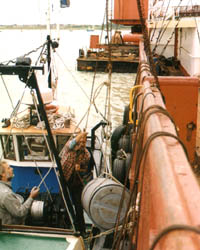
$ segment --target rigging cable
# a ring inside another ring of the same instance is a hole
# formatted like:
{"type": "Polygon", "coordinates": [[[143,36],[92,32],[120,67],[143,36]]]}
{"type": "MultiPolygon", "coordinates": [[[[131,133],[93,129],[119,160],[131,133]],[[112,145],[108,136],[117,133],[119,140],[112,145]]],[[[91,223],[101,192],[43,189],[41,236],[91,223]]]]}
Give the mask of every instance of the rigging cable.
{"type": "Polygon", "coordinates": [[[57,51],[56,52],[56,53],[58,57],[61,61],[65,67],[66,69],[71,75],[75,81],[78,86],[82,91],[88,99],[90,99],[85,91],[78,82],[74,75],[72,73],[68,68],[66,64],[64,62],[60,55],[59,55],[57,51]]]}
{"type": "MultiPolygon", "coordinates": [[[[162,114],[167,115],[174,125],[176,130],[176,127],[173,120],[167,111],[161,106],[157,105],[153,105],[146,109],[142,114],[142,116],[140,115],[137,132],[134,141],[132,153],[132,157],[131,162],[135,154],[136,146],[136,142],[138,142],[138,139],[136,138],[140,138],[140,143],[138,143],[138,152],[142,152],[142,148],[143,134],[145,132],[140,132],[145,130],[143,129],[146,127],[141,128],[142,124],[146,125],[146,122],[150,116],[151,115],[154,113],[159,112],[164,113],[162,114]],[[156,109],[154,108],[158,109],[157,111],[155,110],[150,113],[144,120],[145,114],[152,109],[156,109]],[[139,133],[141,133],[141,135],[139,137],[139,133]]],[[[137,160],[140,156],[138,153],[136,159],[136,164],[135,168],[136,176],[138,176],[139,170],[138,160],[137,160]]],[[[117,241],[113,242],[113,246],[112,249],[114,249],[116,242],[118,245],[120,241],[122,236],[122,232],[118,235],[119,239],[117,241]]],[[[133,187],[131,192],[131,196],[132,198],[133,192],[135,189],[135,194],[136,194],[136,186],[135,186],[137,178],[135,177],[135,179],[133,187]]],[[[126,222],[128,218],[126,215],[123,225],[124,225],[124,227],[126,222]]],[[[184,146],[185,145],[182,145],[186,154],[187,156],[187,152],[184,146]]],[[[126,184],[128,177],[128,173],[126,176],[125,182],[126,184]]],[[[130,165],[128,169],[127,173],[130,171],[131,165],[130,165]]],[[[135,199],[134,197],[132,200],[135,200],[136,199],[136,195],[135,195],[135,199]]],[[[128,213],[128,209],[127,212],[125,213],[128,213]]],[[[130,207],[130,206],[131,205],[127,206],[130,207]]],[[[131,199],[130,197],[130,201],[131,199]]]]}
{"type": "MultiPolygon", "coordinates": [[[[52,153],[51,152],[50,146],[49,144],[43,128],[42,127],[43,135],[44,139],[45,137],[46,144],[49,152],[49,156],[50,156],[52,162],[52,166],[47,173],[49,174],[52,168],[53,168],[56,175],[58,178],[56,179],[60,179],[59,178],[57,175],[57,172],[55,168],[56,165],[55,160],[53,157],[52,153]]],[[[66,201],[65,198],[60,180],[58,181],[62,195],[63,200],[64,204],[69,216],[72,227],[75,233],[75,230],[76,232],[75,227],[73,223],[73,220],[66,201]]],[[[41,120],[39,112],[37,105],[36,97],[35,96],[33,91],[32,94],[34,103],[37,113],[39,121],[41,122],[41,120]]],[[[48,175],[46,174],[42,179],[39,185],[43,184],[42,183],[48,175]]],[[[68,192],[68,190],[66,187],[66,191],[68,192]]],[[[47,190],[48,192],[48,187],[47,190]]]]}
{"type": "MultiPolygon", "coordinates": [[[[112,69],[111,50],[110,36],[109,29],[109,24],[108,20],[109,14],[108,15],[109,9],[109,0],[106,0],[106,24],[108,40],[108,78],[107,87],[105,109],[105,115],[104,115],[107,119],[109,123],[108,123],[106,128],[105,143],[105,153],[106,157],[104,163],[104,170],[109,172],[109,173],[113,172],[111,170],[111,156],[110,152],[111,146],[110,147],[111,128],[111,105],[110,101],[111,95],[111,85],[112,69]],[[107,169],[106,167],[107,164],[107,169]],[[108,151],[109,149],[109,153],[108,151]]],[[[111,24],[110,32],[112,32],[112,26],[111,24]]]]}
{"type": "Polygon", "coordinates": [[[14,110],[14,105],[11,97],[7,87],[4,80],[3,76],[1,74],[1,77],[3,84],[5,88],[10,101],[12,107],[14,110]]]}
{"type": "MultiPolygon", "coordinates": [[[[169,0],[168,3],[168,5],[165,11],[165,14],[163,19],[162,20],[161,28],[160,28],[156,43],[161,40],[159,40],[159,39],[161,35],[161,34],[163,31],[164,27],[164,23],[166,19],[167,15],[167,13],[171,0],[169,0]]],[[[155,33],[158,22],[156,22],[156,26],[154,30],[154,35],[155,33]]],[[[163,3],[162,8],[164,6],[164,2],[166,1],[163,1],[163,3]]],[[[153,49],[153,55],[155,51],[153,49]]],[[[151,40],[151,42],[153,38],[152,36],[151,40]]]]}
{"type": "MultiPolygon", "coordinates": [[[[152,52],[154,55],[157,48],[158,44],[161,40],[168,27],[168,26],[171,22],[173,20],[169,20],[165,27],[166,28],[162,28],[161,26],[161,29],[158,35],[156,43],[154,48],[152,52]]],[[[178,8],[179,8],[182,1],[183,0],[180,0],[178,5],[174,11],[175,12],[176,12],[178,8]]]]}
{"type": "MultiPolygon", "coordinates": [[[[41,45],[35,49],[32,50],[28,52],[21,56],[20,57],[25,57],[33,53],[38,51],[38,50],[44,46],[45,46],[46,42],[45,43],[41,45]]],[[[0,65],[7,65],[11,63],[16,63],[16,59],[19,57],[16,58],[9,60],[4,61],[0,63],[0,65]]]]}
{"type": "MultiPolygon", "coordinates": [[[[157,30],[157,23],[158,25],[157,21],[156,24],[154,28],[153,33],[151,37],[151,41],[152,41],[155,34],[156,28],[157,30]]],[[[166,15],[168,7],[165,12],[165,13],[162,23],[161,27],[162,27],[165,19],[166,19],[166,15]]],[[[161,13],[163,9],[164,5],[165,0],[164,2],[163,0],[160,12],[161,13]]],[[[151,16],[150,21],[152,18],[151,16]]]]}
{"type": "MultiPolygon", "coordinates": [[[[66,64],[65,64],[63,60],[60,56],[56,50],[56,53],[59,58],[65,67],[66,69],[71,75],[75,81],[78,86],[83,92],[88,99],[89,101],[90,99],[85,91],[78,82],[75,77],[72,73],[68,68],[66,64]]],[[[105,120],[105,115],[104,117],[100,111],[99,111],[97,107],[94,103],[94,98],[96,97],[93,97],[92,105],[93,104],[95,106],[96,112],[101,114],[104,118],[105,120]]],[[[83,117],[78,124],[80,125],[85,117],[87,117],[87,112],[88,114],[89,110],[88,108],[87,110],[83,117]]],[[[76,125],[75,132],[77,128],[77,127],[76,125]]],[[[93,79],[95,82],[95,77],[93,79]]]]}
{"type": "MultiPolygon", "coordinates": [[[[181,19],[179,15],[179,18],[177,22],[173,31],[170,36],[167,40],[167,42],[164,47],[163,50],[162,50],[160,55],[162,56],[164,53],[168,45],[176,31],[176,29],[178,26],[181,19]]],[[[176,13],[176,11],[178,7],[177,7],[175,11],[176,13]]]]}
{"type": "Polygon", "coordinates": [[[200,229],[196,227],[188,225],[182,224],[175,224],[170,226],[169,226],[165,228],[157,235],[153,241],[152,245],[150,246],[149,250],[154,250],[157,244],[163,237],[171,232],[176,231],[185,231],[192,232],[198,234],[200,234],[200,229]]]}
{"type": "MultiPolygon", "coordinates": [[[[143,148],[139,157],[139,160],[137,162],[138,166],[140,166],[140,168],[142,163],[142,165],[141,174],[142,174],[141,178],[141,182],[139,182],[139,186],[140,194],[142,194],[143,185],[144,171],[146,165],[144,164],[146,160],[147,153],[150,145],[153,140],[161,136],[171,137],[175,139],[179,142],[183,149],[186,154],[187,152],[187,151],[183,143],[180,139],[180,138],[171,133],[163,131],[159,131],[150,135],[145,144],[143,148]],[[143,161],[143,165],[142,162],[142,160],[143,161]]],[[[140,198],[140,204],[141,202],[142,198],[141,200],[140,198]]],[[[141,213],[138,213],[138,217],[139,215],[141,213]]],[[[136,236],[136,240],[137,242],[137,238],[136,236]]],[[[187,158],[187,153],[186,156],[187,158]]],[[[139,177],[139,172],[138,175],[139,177]]],[[[188,158],[187,159],[188,161],[188,158]]],[[[140,205],[139,206],[140,208],[140,205]]],[[[137,243],[136,244],[137,246],[137,243]]]]}
{"type": "MultiPolygon", "coordinates": [[[[196,17],[194,17],[196,25],[198,38],[199,40],[199,44],[200,42],[200,36],[199,27],[198,29],[199,25],[199,21],[198,23],[196,17]]],[[[193,3],[193,1],[191,0],[192,6],[194,6],[193,3]]]]}
{"type": "MultiPolygon", "coordinates": [[[[90,101],[89,105],[87,115],[85,127],[85,132],[87,129],[88,123],[90,111],[91,107],[93,103],[93,99],[94,89],[95,80],[96,74],[96,68],[95,66],[95,71],[93,77],[92,86],[90,96],[90,98],[89,103],[90,101]]],[[[97,67],[97,62],[96,65],[97,67]]]]}
{"type": "MultiPolygon", "coordinates": [[[[47,190],[47,194],[48,193],[51,200],[51,201],[53,200],[46,184],[45,181],[44,181],[51,169],[53,167],[54,171],[55,169],[53,166],[55,165],[55,162],[53,161],[49,145],[45,134],[43,133],[44,136],[46,140],[47,147],[49,151],[49,154],[53,164],[52,165],[52,166],[47,173],[43,179],[41,176],[41,174],[37,165],[36,161],[34,160],[37,170],[42,180],[39,185],[39,186],[44,182],[44,184],[47,190]]],[[[31,77],[32,71],[30,70],[28,75],[25,87],[22,95],[18,105],[17,104],[17,109],[16,107],[15,112],[12,113],[12,117],[16,118],[15,117],[18,111],[23,98],[25,93],[25,89],[26,89],[29,78],[31,77]]],[[[75,232],[75,227],[74,227],[72,218],[70,213],[69,212],[68,207],[65,208],[67,209],[69,215],[72,226],[75,232]]],[[[34,102],[37,112],[37,113],[39,116],[38,118],[40,119],[39,110],[38,112],[37,106],[37,102],[34,98],[35,101],[34,102]]],[[[13,127],[13,124],[11,124],[10,132],[10,136],[11,135],[13,127]]],[[[25,141],[25,142],[30,152],[31,152],[31,150],[28,144],[25,139],[25,141]]],[[[67,206],[67,204],[65,200],[64,199],[64,204],[67,206]]],[[[4,151],[3,153],[2,151],[1,159],[2,159],[4,151]]],[[[9,136],[6,143],[7,144],[8,142],[9,136]]],[[[22,128],[22,132],[23,134],[23,130],[22,128]]],[[[24,137],[25,138],[25,135],[23,135],[24,137]]],[[[62,193],[62,190],[61,191],[62,193]]]]}
{"type": "Polygon", "coordinates": [[[143,8],[141,4],[141,0],[137,0],[137,6],[139,15],[142,28],[144,39],[146,53],[147,53],[151,70],[151,72],[155,80],[155,84],[158,89],[160,90],[159,82],[158,77],[156,73],[156,69],[155,64],[153,60],[153,58],[150,46],[150,42],[147,29],[143,15],[143,8]]]}
{"type": "MultiPolygon", "coordinates": [[[[27,87],[27,82],[24,88],[24,90],[20,99],[18,103],[15,108],[10,117],[10,121],[13,117],[15,117],[18,112],[20,105],[24,96],[26,87],[27,87]]],[[[11,123],[9,135],[5,144],[6,148],[8,143],[9,138],[11,135],[13,128],[13,123],[11,123]]],[[[1,159],[2,159],[4,154],[6,153],[5,150],[5,149],[4,147],[0,158],[1,159]]]]}

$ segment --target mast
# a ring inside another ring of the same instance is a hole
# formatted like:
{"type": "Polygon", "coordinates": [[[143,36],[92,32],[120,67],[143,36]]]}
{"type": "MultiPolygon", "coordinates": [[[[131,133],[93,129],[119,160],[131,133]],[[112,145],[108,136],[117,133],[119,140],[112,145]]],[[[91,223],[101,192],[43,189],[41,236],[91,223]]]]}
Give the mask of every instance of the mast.
{"type": "MultiPolygon", "coordinates": [[[[52,80],[51,63],[51,45],[53,48],[57,48],[58,42],[56,46],[55,43],[56,42],[52,42],[51,37],[51,22],[50,24],[51,18],[51,0],[48,0],[47,20],[47,34],[48,32],[47,39],[47,54],[48,72],[48,87],[51,88],[52,88],[52,80]]],[[[70,0],[60,0],[60,6],[61,8],[70,7],[70,0]]],[[[57,27],[59,30],[58,26],[57,27]]]]}
{"type": "Polygon", "coordinates": [[[50,88],[52,87],[51,70],[51,34],[50,13],[51,4],[51,0],[48,0],[48,4],[47,17],[47,34],[48,32],[47,39],[47,55],[48,71],[48,87],[50,88]]]}
{"type": "Polygon", "coordinates": [[[47,35],[47,55],[48,71],[48,87],[51,88],[52,86],[52,78],[51,74],[52,76],[51,67],[51,45],[52,43],[50,35],[47,35]]]}

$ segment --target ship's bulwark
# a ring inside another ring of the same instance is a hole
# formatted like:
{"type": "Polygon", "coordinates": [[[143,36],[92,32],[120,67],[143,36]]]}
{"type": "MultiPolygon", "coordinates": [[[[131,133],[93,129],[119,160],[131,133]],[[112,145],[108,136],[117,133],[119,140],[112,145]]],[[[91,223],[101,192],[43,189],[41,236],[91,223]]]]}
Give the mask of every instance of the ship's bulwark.
{"type": "MultiPolygon", "coordinates": [[[[137,145],[138,150],[142,144],[143,151],[143,156],[139,158],[136,157],[132,163],[131,180],[131,186],[135,185],[136,172],[140,162],[138,192],[141,196],[139,216],[139,228],[137,238],[137,250],[145,250],[149,248],[156,236],[171,225],[174,232],[169,232],[158,242],[159,248],[154,249],[174,249],[178,250],[199,249],[200,240],[198,235],[190,233],[185,229],[185,225],[197,228],[200,222],[199,216],[200,210],[200,190],[183,146],[176,132],[176,125],[172,121],[163,101],[163,97],[157,87],[153,87],[152,81],[148,78],[149,74],[148,68],[146,62],[146,57],[142,41],[140,44],[140,50],[141,72],[140,82],[137,84],[143,84],[144,87],[139,90],[142,94],[139,99],[139,105],[138,110],[141,110],[142,104],[145,115],[140,128],[137,145]]],[[[183,106],[184,95],[196,94],[189,98],[194,98],[193,103],[188,105],[196,105],[199,82],[192,77],[188,83],[183,79],[177,77],[177,84],[180,84],[184,90],[177,93],[177,85],[171,97],[169,95],[173,90],[165,89],[165,87],[169,88],[173,85],[169,78],[168,84],[166,84],[167,78],[166,79],[161,81],[160,87],[167,106],[169,101],[172,108],[178,109],[180,100],[183,106]],[[191,81],[192,91],[188,91],[188,85],[191,81]],[[178,98],[174,98],[174,107],[172,101],[175,93],[178,98]]],[[[186,121],[187,113],[182,106],[182,122],[186,121]]],[[[197,109],[195,108],[189,112],[194,112],[192,119],[190,116],[188,121],[192,121],[196,116],[197,109]]],[[[181,137],[187,137],[186,133],[181,131],[182,127],[180,126],[179,130],[181,137]]],[[[176,121],[179,109],[173,118],[176,121]]],[[[192,152],[189,151],[190,157],[192,156],[192,152]]],[[[195,153],[193,148],[193,154],[195,153]]]]}

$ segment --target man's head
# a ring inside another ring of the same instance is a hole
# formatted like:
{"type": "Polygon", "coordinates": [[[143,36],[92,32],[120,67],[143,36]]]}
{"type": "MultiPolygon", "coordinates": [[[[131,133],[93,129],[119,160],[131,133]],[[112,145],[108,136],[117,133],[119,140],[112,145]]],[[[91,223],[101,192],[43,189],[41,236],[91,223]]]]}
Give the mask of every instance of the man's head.
{"type": "Polygon", "coordinates": [[[13,168],[9,166],[7,162],[3,161],[1,161],[0,164],[0,180],[8,182],[10,182],[14,176],[13,172],[13,168]]]}
{"type": "Polygon", "coordinates": [[[76,138],[76,141],[77,143],[75,147],[76,150],[81,150],[85,148],[86,146],[87,137],[87,133],[85,132],[80,133],[76,138]]]}

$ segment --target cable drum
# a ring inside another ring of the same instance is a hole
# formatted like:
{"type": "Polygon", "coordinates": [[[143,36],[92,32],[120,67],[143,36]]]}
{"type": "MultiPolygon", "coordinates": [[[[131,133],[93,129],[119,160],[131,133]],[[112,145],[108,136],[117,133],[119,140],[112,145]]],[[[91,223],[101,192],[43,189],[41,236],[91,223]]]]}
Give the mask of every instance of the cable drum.
{"type": "Polygon", "coordinates": [[[40,201],[34,200],[32,204],[30,212],[31,212],[31,217],[35,219],[41,219],[43,217],[44,211],[44,201],[40,201]]]}
{"type": "MultiPolygon", "coordinates": [[[[83,190],[82,195],[82,204],[85,210],[90,218],[97,227],[103,230],[111,229],[111,228],[115,227],[117,218],[118,211],[122,194],[124,187],[120,184],[110,179],[102,178],[96,178],[86,185],[83,190]]],[[[119,221],[120,225],[122,223],[125,217],[126,212],[130,195],[129,191],[126,188],[125,192],[121,211],[119,221]]]]}

